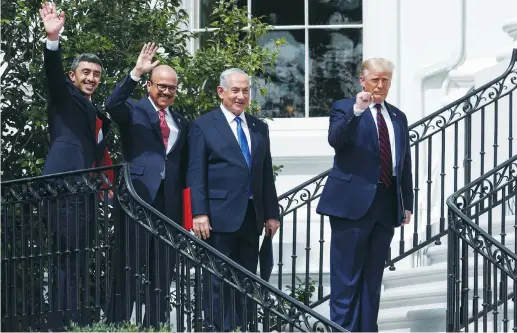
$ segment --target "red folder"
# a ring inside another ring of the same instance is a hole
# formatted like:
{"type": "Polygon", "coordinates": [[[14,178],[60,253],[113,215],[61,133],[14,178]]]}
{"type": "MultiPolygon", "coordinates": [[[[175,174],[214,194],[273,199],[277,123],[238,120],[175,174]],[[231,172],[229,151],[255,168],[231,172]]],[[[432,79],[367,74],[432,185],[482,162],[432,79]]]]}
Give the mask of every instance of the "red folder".
{"type": "Polygon", "coordinates": [[[183,189],[183,225],[186,230],[191,230],[193,227],[192,206],[191,205],[191,193],[190,188],[187,188],[183,189]]]}

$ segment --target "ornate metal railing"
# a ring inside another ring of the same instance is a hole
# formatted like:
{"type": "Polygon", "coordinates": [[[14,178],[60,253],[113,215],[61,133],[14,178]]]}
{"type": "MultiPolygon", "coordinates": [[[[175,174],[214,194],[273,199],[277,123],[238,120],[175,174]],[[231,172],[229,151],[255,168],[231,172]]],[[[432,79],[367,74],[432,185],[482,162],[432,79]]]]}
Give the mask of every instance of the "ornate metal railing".
{"type": "Polygon", "coordinates": [[[506,231],[514,231],[517,227],[517,215],[510,216],[508,212],[515,209],[515,197],[517,193],[517,155],[459,190],[447,199],[449,224],[448,233],[448,269],[447,302],[447,331],[459,331],[463,329],[471,331],[508,331],[514,328],[517,322],[517,309],[513,295],[517,289],[517,233],[514,233],[514,240],[507,239],[506,231]],[[492,231],[492,223],[502,218],[499,235],[492,231]],[[480,220],[486,217],[488,224],[487,228],[480,227],[480,220]]]}
{"type": "Polygon", "coordinates": [[[1,184],[2,191],[1,224],[2,250],[2,331],[57,330],[70,329],[70,321],[77,322],[79,326],[105,321],[115,323],[131,320],[138,325],[148,326],[160,324],[173,331],[238,330],[243,331],[344,331],[340,327],[293,298],[243,268],[164,216],[138,197],[131,183],[129,164],[108,169],[116,174],[115,184],[109,182],[105,174],[107,168],[85,170],[5,182],[1,184]],[[209,281],[218,281],[229,302],[216,301],[213,287],[209,281]],[[151,245],[156,250],[152,256],[145,252],[151,245]]]}
{"type": "Polygon", "coordinates": [[[120,166],[101,168],[2,182],[1,215],[1,303],[2,331],[19,331],[61,329],[66,321],[73,320],[79,323],[99,321],[107,303],[111,282],[114,232],[116,220],[117,203],[111,199],[116,186],[106,177],[106,172],[113,172],[116,178],[120,166]]]}
{"type": "MultiPolygon", "coordinates": [[[[418,257],[412,255],[434,243],[438,245],[447,232],[445,222],[445,204],[447,196],[512,156],[515,151],[515,119],[512,113],[517,81],[517,49],[513,51],[509,67],[496,79],[470,92],[465,96],[435,112],[410,126],[410,141],[413,165],[415,204],[412,224],[397,229],[386,266],[394,270],[395,264],[406,258],[409,266],[415,265],[418,257]]],[[[313,307],[329,300],[329,291],[324,289],[328,280],[330,235],[326,217],[318,215],[315,210],[330,169],[278,197],[282,220],[276,252],[277,266],[274,272],[278,277],[276,282],[277,288],[283,288],[285,284],[298,285],[297,291],[291,288],[291,295],[304,294],[304,303],[313,307]]]]}
{"type": "MultiPolygon", "coordinates": [[[[121,223],[128,225],[132,219],[146,232],[141,235],[145,237],[158,237],[167,247],[164,256],[175,256],[176,260],[173,267],[161,267],[169,277],[175,277],[169,298],[172,309],[170,321],[176,331],[195,331],[231,329],[238,327],[242,331],[291,331],[295,330],[308,331],[344,331],[342,328],[293,298],[262,280],[257,276],[243,268],[164,216],[138,197],[129,179],[129,166],[125,167],[117,193],[126,219],[121,223]],[[229,296],[229,306],[214,300],[214,290],[210,282],[217,281],[229,296]],[[244,309],[241,314],[239,327],[237,315],[240,309],[244,309]],[[207,318],[215,318],[210,322],[207,318]],[[224,314],[228,309],[229,315],[224,314]]],[[[123,287],[128,289],[132,285],[148,285],[141,276],[131,275],[126,269],[123,287]]],[[[118,289],[115,300],[115,304],[129,304],[127,298],[129,293],[118,289]]],[[[129,239],[130,232],[126,228],[121,235],[121,239],[129,239]]],[[[160,302],[146,291],[147,301],[160,302]]],[[[140,320],[141,313],[137,306],[136,321],[140,320]]],[[[145,261],[146,265],[156,265],[158,258],[155,262],[145,261]]],[[[131,309],[127,307],[124,311],[126,316],[130,314],[131,309]]],[[[127,248],[121,246],[122,253],[127,253],[127,248]]],[[[125,246],[133,246],[130,242],[125,246]]]]}

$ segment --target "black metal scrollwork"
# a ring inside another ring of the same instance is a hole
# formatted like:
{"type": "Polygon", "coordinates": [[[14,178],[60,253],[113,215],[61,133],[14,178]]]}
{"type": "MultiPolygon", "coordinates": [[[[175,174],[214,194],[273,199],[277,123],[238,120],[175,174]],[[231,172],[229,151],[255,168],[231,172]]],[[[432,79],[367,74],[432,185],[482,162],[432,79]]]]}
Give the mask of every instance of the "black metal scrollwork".
{"type": "MultiPolygon", "coordinates": [[[[126,166],[117,192],[123,210],[150,232],[155,235],[160,235],[161,239],[180,252],[180,256],[192,261],[229,286],[255,303],[262,309],[261,314],[266,309],[272,317],[276,317],[275,325],[291,325],[302,331],[343,331],[343,329],[318,313],[265,282],[227,258],[210,251],[207,244],[198,239],[193,235],[180,227],[139,198],[133,188],[129,176],[129,171],[126,166]],[[159,232],[156,225],[163,225],[164,232],[159,232]]],[[[195,304],[182,301],[185,311],[196,312],[195,304]]],[[[176,300],[177,294],[170,297],[176,300]]],[[[186,275],[180,278],[186,279],[186,275]]]]}

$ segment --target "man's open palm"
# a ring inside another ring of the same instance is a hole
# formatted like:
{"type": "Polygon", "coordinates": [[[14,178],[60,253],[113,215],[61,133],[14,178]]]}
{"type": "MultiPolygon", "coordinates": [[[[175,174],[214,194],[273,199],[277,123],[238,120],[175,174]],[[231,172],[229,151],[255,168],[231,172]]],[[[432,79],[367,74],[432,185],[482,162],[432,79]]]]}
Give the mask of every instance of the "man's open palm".
{"type": "Polygon", "coordinates": [[[40,15],[44,25],[45,30],[48,35],[57,36],[64,25],[65,18],[64,17],[64,11],[58,14],[56,8],[55,4],[51,2],[47,2],[42,5],[40,11],[40,15]]]}
{"type": "Polygon", "coordinates": [[[136,63],[135,68],[136,68],[143,73],[147,73],[151,71],[155,67],[159,64],[159,59],[154,62],[152,60],[158,49],[158,46],[153,43],[146,43],[143,47],[140,53],[136,63]]]}

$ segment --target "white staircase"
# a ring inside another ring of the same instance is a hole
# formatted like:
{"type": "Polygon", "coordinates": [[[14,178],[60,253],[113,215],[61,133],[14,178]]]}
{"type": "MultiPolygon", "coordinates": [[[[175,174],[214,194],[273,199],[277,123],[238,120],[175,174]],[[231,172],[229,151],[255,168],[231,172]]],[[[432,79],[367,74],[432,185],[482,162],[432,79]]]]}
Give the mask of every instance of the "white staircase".
{"type": "MultiPolygon", "coordinates": [[[[381,298],[381,306],[378,323],[381,332],[443,332],[446,328],[447,275],[447,235],[441,239],[441,245],[433,244],[421,250],[415,256],[420,258],[419,263],[426,266],[408,267],[413,264],[404,263],[397,266],[396,271],[385,270],[381,298]]],[[[311,219],[311,232],[310,279],[318,281],[318,266],[315,265],[319,256],[319,215],[313,215],[311,219]]],[[[306,260],[306,224],[303,220],[299,222],[296,251],[297,258],[296,267],[297,275],[305,281],[304,269],[306,260]]],[[[287,224],[292,223],[292,219],[286,219],[283,256],[283,277],[282,286],[291,285],[291,256],[292,243],[285,236],[292,237],[292,233],[287,224]]],[[[330,292],[328,262],[330,239],[330,227],[326,219],[325,230],[323,284],[323,294],[327,296],[330,292]]],[[[505,216],[505,245],[514,252],[516,235],[513,230],[516,223],[515,216],[505,216]]],[[[482,256],[478,256],[478,309],[482,310],[483,294],[482,256]]],[[[495,239],[501,241],[501,214],[494,213],[492,219],[492,234],[495,239]]],[[[474,281],[473,252],[469,250],[469,286],[472,300],[474,281]]],[[[318,305],[314,310],[330,318],[328,302],[318,305]]],[[[488,218],[484,216],[479,219],[479,224],[484,230],[488,230],[488,218]]],[[[488,314],[487,331],[493,331],[492,312],[488,314]]],[[[277,287],[278,273],[276,266],[270,282],[277,287]]],[[[502,313],[501,308],[498,318],[498,331],[501,331],[502,313]]],[[[509,301],[509,317],[513,317],[513,303],[509,301]]],[[[393,246],[400,239],[394,235],[393,246]]],[[[278,248],[275,248],[275,262],[278,257],[278,248]]],[[[513,320],[509,320],[508,327],[513,327],[513,320]]],[[[482,320],[480,320],[478,329],[482,331],[482,320]]],[[[313,294],[313,300],[316,300],[317,290],[313,294]]],[[[469,310],[472,315],[472,301],[469,310]]],[[[406,260],[416,262],[410,258],[406,260]]],[[[509,289],[513,285],[509,283],[509,289]]]]}

